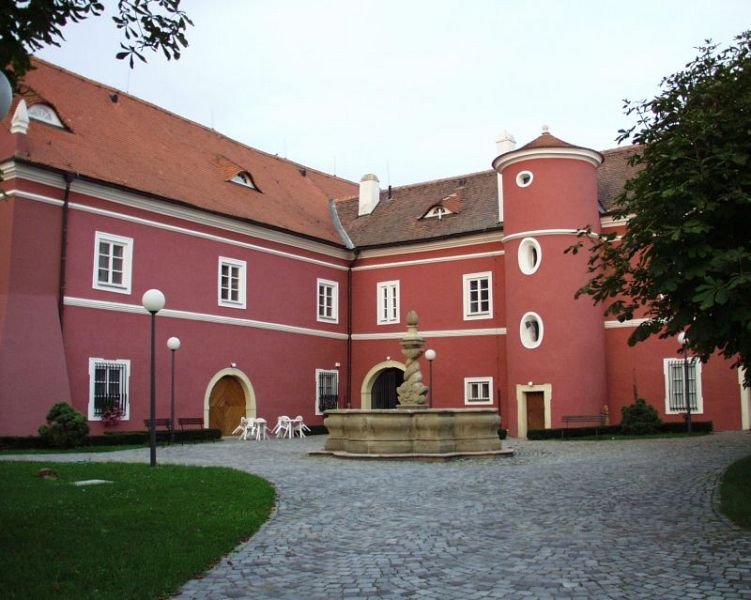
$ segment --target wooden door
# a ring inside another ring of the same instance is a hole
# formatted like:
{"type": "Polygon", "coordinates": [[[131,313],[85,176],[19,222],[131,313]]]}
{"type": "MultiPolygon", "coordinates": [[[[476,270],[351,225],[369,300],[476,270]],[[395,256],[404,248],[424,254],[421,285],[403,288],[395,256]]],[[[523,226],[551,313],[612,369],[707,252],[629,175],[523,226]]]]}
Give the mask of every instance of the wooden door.
{"type": "Polygon", "coordinates": [[[224,376],[217,382],[212,390],[209,403],[209,427],[221,430],[223,435],[230,435],[240,422],[241,417],[246,416],[246,406],[245,393],[239,380],[232,376],[224,376]]]}
{"type": "Polygon", "coordinates": [[[527,430],[538,429],[545,429],[545,415],[544,392],[526,392],[527,416],[527,430]]]}

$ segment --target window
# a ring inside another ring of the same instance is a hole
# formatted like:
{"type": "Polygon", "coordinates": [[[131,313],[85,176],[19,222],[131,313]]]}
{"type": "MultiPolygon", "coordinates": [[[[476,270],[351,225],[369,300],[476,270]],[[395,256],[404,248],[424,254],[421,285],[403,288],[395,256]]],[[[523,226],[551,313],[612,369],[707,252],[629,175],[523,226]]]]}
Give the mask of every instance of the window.
{"type": "Polygon", "coordinates": [[[258,189],[254,182],[250,174],[246,171],[241,171],[231,178],[230,181],[237,184],[253,189],[258,189]]]}
{"type": "Polygon", "coordinates": [[[109,413],[117,411],[120,419],[129,420],[129,382],[130,360],[108,360],[100,358],[89,358],[90,393],[88,411],[88,419],[96,421],[102,420],[109,413]]]}
{"type": "Polygon", "coordinates": [[[533,349],[539,347],[542,341],[544,332],[543,323],[541,317],[537,314],[533,312],[527,312],[522,318],[520,322],[520,338],[522,343],[526,348],[533,349]]]}
{"type": "Polygon", "coordinates": [[[218,305],[241,309],[246,307],[246,262],[230,258],[220,257],[219,261],[218,284],[218,305]]]}
{"type": "Polygon", "coordinates": [[[483,273],[467,274],[463,276],[464,292],[464,320],[490,318],[492,315],[492,296],[491,292],[492,276],[490,272],[483,273]]]}
{"type": "Polygon", "coordinates": [[[524,188],[529,186],[533,181],[534,177],[532,172],[528,171],[522,171],[517,174],[516,179],[516,184],[520,187],[524,188]]]}
{"type": "Polygon", "coordinates": [[[315,414],[319,415],[323,414],[325,410],[335,410],[338,406],[338,379],[339,373],[335,370],[328,370],[316,369],[316,399],[315,414]]]}
{"type": "Polygon", "coordinates": [[[64,128],[64,127],[59,117],[54,109],[50,105],[39,103],[41,104],[35,104],[29,107],[28,112],[28,118],[60,128],[64,128]]]}
{"type": "Polygon", "coordinates": [[[439,220],[441,220],[443,216],[447,215],[452,214],[452,211],[442,206],[438,205],[433,207],[425,214],[423,218],[436,218],[439,220]]]}
{"type": "Polygon", "coordinates": [[[542,256],[542,250],[538,241],[533,238],[524,238],[521,242],[518,249],[518,264],[521,272],[527,275],[534,274],[538,269],[540,265],[542,256]]]}
{"type": "MultiPolygon", "coordinates": [[[[665,410],[667,414],[686,413],[685,390],[685,367],[683,359],[671,359],[664,359],[665,387],[666,391],[665,410]]],[[[692,413],[703,413],[703,403],[701,381],[701,362],[695,358],[690,358],[688,362],[688,376],[690,404],[692,413]]]]}
{"type": "Polygon", "coordinates": [[[132,239],[108,234],[96,231],[95,239],[93,288],[127,294],[131,293],[131,278],[133,243],[132,239]]]}
{"type": "Polygon", "coordinates": [[[472,378],[465,378],[464,382],[465,394],[464,401],[465,405],[487,405],[492,404],[493,400],[491,393],[493,386],[493,382],[492,377],[474,377],[472,378]]]}
{"type": "Polygon", "coordinates": [[[317,317],[318,321],[338,323],[338,283],[321,279],[317,279],[317,317]]]}
{"type": "Polygon", "coordinates": [[[377,284],[377,324],[399,323],[400,319],[399,314],[399,281],[382,282],[377,284]]]}

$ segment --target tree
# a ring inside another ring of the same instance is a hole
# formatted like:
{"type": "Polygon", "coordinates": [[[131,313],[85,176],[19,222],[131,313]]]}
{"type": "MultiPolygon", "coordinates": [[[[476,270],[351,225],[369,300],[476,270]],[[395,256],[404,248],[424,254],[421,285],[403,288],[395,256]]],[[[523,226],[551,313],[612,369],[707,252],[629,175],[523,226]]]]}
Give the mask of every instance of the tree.
{"type": "MultiPolygon", "coordinates": [[[[91,17],[100,16],[104,10],[103,3],[96,0],[0,0],[0,66],[15,90],[26,72],[31,69],[30,54],[48,45],[59,46],[64,37],[62,28],[70,22],[76,23],[91,17]]],[[[180,8],[180,0],[118,0],[118,15],[112,18],[118,29],[123,30],[125,41],[120,43],[121,51],[115,56],[119,59],[128,59],[132,69],[135,57],[145,62],[144,50],[162,51],[167,59],[179,59],[181,52],[188,44],[184,34],[186,29],[192,22],[180,8]]]]}
{"type": "Polygon", "coordinates": [[[616,200],[613,218],[627,221],[625,234],[593,235],[590,226],[580,232],[580,242],[567,250],[576,253],[589,239],[588,282],[577,292],[605,305],[605,313],[621,322],[636,318],[645,318],[628,339],[631,346],[654,335],[664,339],[686,331],[688,347],[705,362],[715,351],[746,368],[747,384],[751,383],[751,127],[751,30],[736,36],[734,45],[722,50],[707,40],[697,56],[681,71],[662,80],[660,96],[634,104],[626,100],[624,113],[637,119],[631,128],[619,131],[619,143],[628,139],[639,146],[629,163],[640,169],[616,200]]]}

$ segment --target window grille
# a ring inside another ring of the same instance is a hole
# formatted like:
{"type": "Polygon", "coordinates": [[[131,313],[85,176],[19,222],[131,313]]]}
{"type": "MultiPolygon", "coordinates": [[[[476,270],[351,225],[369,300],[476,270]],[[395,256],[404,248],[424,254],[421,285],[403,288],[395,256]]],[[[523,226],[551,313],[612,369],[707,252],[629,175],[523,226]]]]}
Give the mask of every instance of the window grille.
{"type": "Polygon", "coordinates": [[[488,377],[474,377],[472,378],[465,378],[465,404],[469,405],[476,404],[492,404],[493,399],[491,395],[492,385],[492,378],[488,377]]]}
{"type": "MultiPolygon", "coordinates": [[[[668,412],[686,412],[685,391],[685,371],[684,360],[680,359],[673,359],[667,361],[668,401],[668,412]]],[[[700,408],[698,400],[697,387],[697,366],[694,359],[690,359],[688,366],[688,375],[690,408],[692,412],[699,412],[700,408]]]]}
{"type": "Polygon", "coordinates": [[[338,371],[329,371],[317,370],[317,407],[319,414],[327,410],[335,410],[338,406],[338,371]]]}
{"type": "Polygon", "coordinates": [[[128,396],[127,389],[127,364],[115,362],[96,362],[94,368],[94,417],[101,417],[106,410],[112,408],[118,408],[123,415],[127,413],[128,396]]]}

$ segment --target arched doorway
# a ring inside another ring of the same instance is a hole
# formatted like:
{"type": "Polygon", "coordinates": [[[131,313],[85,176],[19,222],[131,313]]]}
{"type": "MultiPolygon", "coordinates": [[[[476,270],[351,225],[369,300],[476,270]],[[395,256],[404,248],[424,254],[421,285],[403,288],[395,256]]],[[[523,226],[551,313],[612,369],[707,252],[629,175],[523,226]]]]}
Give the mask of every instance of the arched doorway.
{"type": "Polygon", "coordinates": [[[395,409],[398,403],[397,388],[403,383],[404,377],[404,371],[398,368],[393,367],[384,370],[378,375],[373,384],[371,395],[371,409],[395,409]]]}
{"type": "Polygon", "coordinates": [[[214,378],[209,386],[209,393],[207,401],[208,422],[210,428],[220,429],[223,435],[231,435],[233,430],[237,427],[242,417],[254,416],[254,402],[249,402],[248,392],[252,392],[248,381],[236,372],[232,373],[225,370],[214,378]]]}
{"type": "Polygon", "coordinates": [[[389,359],[373,366],[363,378],[360,390],[361,403],[360,407],[365,410],[376,408],[376,389],[384,389],[383,394],[377,401],[381,405],[392,403],[391,409],[396,405],[396,389],[403,381],[403,377],[405,369],[405,364],[389,359]],[[394,370],[393,375],[386,375],[377,386],[378,381],[382,374],[394,370]],[[388,400],[390,392],[388,390],[392,389],[393,385],[393,396],[394,400],[388,400]],[[393,382],[388,380],[393,376],[393,382]]]}

